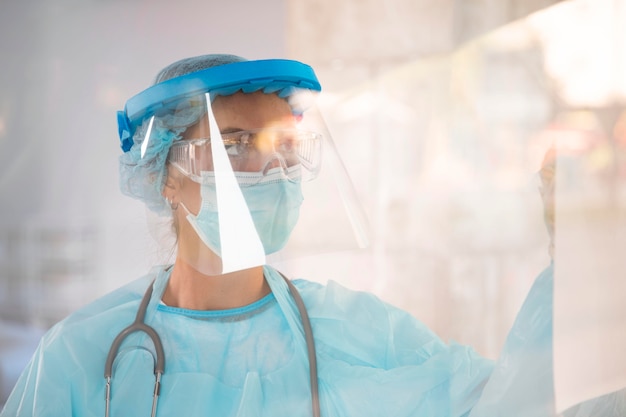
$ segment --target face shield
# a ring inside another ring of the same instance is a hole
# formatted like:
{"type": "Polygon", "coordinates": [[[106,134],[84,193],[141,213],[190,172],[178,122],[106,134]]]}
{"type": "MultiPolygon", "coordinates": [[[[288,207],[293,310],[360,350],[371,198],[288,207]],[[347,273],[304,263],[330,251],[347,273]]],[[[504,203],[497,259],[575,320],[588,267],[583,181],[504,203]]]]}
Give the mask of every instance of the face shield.
{"type": "Polygon", "coordinates": [[[265,61],[247,61],[217,66],[171,79],[155,85],[129,100],[124,111],[118,115],[123,150],[134,155],[136,166],[162,166],[161,178],[141,178],[134,180],[138,184],[155,181],[163,199],[168,200],[178,221],[178,257],[203,274],[218,275],[250,268],[273,262],[330,251],[351,249],[367,246],[367,233],[365,217],[324,122],[315,106],[315,97],[320,88],[312,68],[295,61],[269,60],[265,61]],[[155,149],[160,150],[161,158],[155,157],[155,149]]]}

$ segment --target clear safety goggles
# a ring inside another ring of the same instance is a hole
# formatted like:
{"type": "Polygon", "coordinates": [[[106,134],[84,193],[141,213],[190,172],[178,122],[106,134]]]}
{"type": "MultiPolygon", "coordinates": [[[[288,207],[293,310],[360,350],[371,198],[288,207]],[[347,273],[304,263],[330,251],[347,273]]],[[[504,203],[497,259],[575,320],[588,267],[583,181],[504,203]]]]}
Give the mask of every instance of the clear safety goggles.
{"type": "MultiPolygon", "coordinates": [[[[319,172],[321,165],[322,139],[321,134],[310,131],[304,131],[293,128],[281,128],[272,127],[250,130],[244,130],[227,133],[221,133],[221,140],[227,156],[233,171],[241,173],[258,173],[263,174],[276,167],[282,167],[287,178],[293,181],[308,181],[314,179],[319,172]]],[[[202,173],[214,171],[213,157],[210,138],[182,140],[173,144],[169,152],[168,161],[188,177],[201,184],[203,177],[202,173]]],[[[255,176],[261,181],[263,175],[255,176]]]]}

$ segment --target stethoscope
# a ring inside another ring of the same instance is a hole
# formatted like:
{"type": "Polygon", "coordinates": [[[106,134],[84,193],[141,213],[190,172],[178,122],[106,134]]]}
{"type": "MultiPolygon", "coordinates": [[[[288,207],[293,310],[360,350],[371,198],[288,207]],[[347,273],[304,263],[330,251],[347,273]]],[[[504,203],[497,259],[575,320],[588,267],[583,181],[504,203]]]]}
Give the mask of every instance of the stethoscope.
{"type": "MultiPolygon", "coordinates": [[[[153,292],[154,280],[148,287],[142,299],[134,322],[119,333],[114,340],[108,353],[104,374],[106,382],[105,405],[105,417],[109,417],[111,397],[112,367],[120,346],[126,337],[135,332],[144,332],[149,336],[153,343],[156,353],[156,359],[154,367],[155,381],[151,416],[156,417],[157,404],[160,393],[161,381],[165,366],[165,356],[161,340],[155,329],[145,324],[145,315],[153,292]]],[[[279,272],[286,283],[299,311],[305,335],[309,365],[310,384],[312,411],[314,417],[320,417],[320,410],[315,346],[309,317],[302,299],[296,288],[289,279],[279,272]]]]}

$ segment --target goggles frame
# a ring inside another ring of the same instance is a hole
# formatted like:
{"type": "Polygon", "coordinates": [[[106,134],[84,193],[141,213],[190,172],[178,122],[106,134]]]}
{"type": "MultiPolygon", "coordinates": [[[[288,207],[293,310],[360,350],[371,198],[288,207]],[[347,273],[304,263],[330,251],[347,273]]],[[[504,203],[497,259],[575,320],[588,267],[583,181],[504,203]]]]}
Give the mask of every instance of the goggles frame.
{"type": "MultiPolygon", "coordinates": [[[[243,173],[247,177],[252,173],[260,174],[260,178],[267,172],[271,162],[278,161],[289,179],[293,180],[302,179],[306,181],[314,179],[318,174],[321,168],[323,138],[320,133],[292,128],[264,128],[223,133],[220,136],[231,162],[234,172],[243,173]],[[288,134],[291,138],[298,137],[286,146],[295,146],[295,152],[291,149],[279,150],[279,146],[284,146],[283,138],[279,138],[277,142],[272,142],[265,144],[255,144],[255,139],[264,133],[272,135],[288,134]],[[242,169],[250,159],[245,155],[241,155],[240,152],[250,152],[250,149],[260,155],[264,152],[265,156],[254,156],[259,159],[257,165],[260,169],[252,170],[242,169]],[[305,176],[302,169],[293,169],[298,165],[304,169],[305,176]],[[246,149],[234,149],[243,145],[246,149]],[[267,148],[259,151],[258,146],[267,148]],[[242,166],[236,162],[243,162],[242,166]]],[[[201,182],[203,172],[211,172],[212,168],[210,138],[196,138],[174,142],[170,148],[167,160],[186,176],[196,182],[201,182]]]]}

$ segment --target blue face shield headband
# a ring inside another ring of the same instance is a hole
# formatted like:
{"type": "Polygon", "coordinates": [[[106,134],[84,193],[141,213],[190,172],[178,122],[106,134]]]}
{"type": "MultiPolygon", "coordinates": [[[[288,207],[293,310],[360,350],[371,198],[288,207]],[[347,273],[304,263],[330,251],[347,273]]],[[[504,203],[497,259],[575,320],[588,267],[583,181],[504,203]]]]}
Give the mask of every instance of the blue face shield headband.
{"type": "MultiPolygon", "coordinates": [[[[218,95],[231,95],[239,91],[246,93],[261,91],[268,93],[276,93],[279,97],[288,99],[295,91],[305,90],[320,91],[321,87],[313,70],[310,66],[296,61],[276,59],[238,62],[216,66],[167,80],[149,88],[129,99],[123,111],[118,111],[118,130],[123,151],[128,152],[133,144],[133,136],[137,127],[150,117],[171,111],[171,105],[178,105],[186,99],[209,93],[214,97],[218,95]]],[[[293,103],[292,108],[294,113],[302,113],[301,103],[293,103]]]]}

